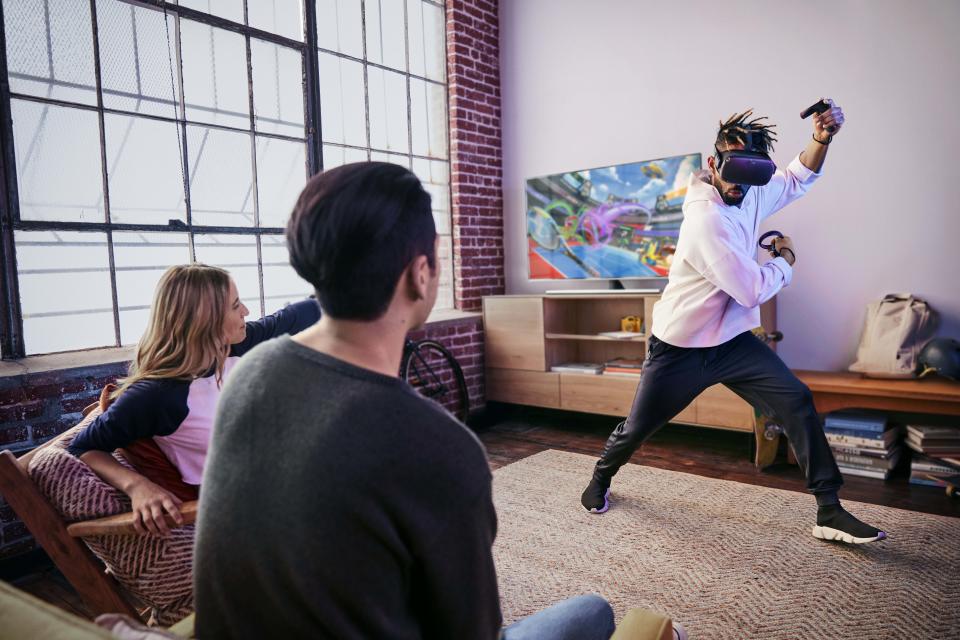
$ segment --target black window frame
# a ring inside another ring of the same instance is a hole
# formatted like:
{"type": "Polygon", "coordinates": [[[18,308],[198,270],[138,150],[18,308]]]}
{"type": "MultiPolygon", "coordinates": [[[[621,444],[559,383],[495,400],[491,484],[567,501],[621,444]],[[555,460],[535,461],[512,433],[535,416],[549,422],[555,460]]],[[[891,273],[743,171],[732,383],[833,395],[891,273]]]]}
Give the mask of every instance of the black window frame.
{"type": "MultiPolygon", "coordinates": [[[[0,1],[0,181],[0,347],[3,360],[26,358],[14,231],[77,231],[106,233],[115,344],[90,349],[122,347],[113,236],[114,232],[178,233],[187,235],[191,261],[196,259],[194,238],[201,235],[237,235],[256,238],[260,312],[264,312],[262,236],[282,236],[284,228],[259,226],[259,208],[254,208],[254,226],[239,227],[193,224],[188,168],[187,124],[237,132],[244,131],[253,136],[254,142],[261,137],[306,143],[306,179],[323,170],[323,143],[318,53],[322,52],[363,64],[367,147],[330,142],[329,146],[365,151],[369,160],[371,153],[384,153],[447,163],[448,175],[452,179],[449,139],[449,119],[446,123],[447,151],[445,158],[413,154],[410,82],[413,77],[449,89],[449,70],[441,82],[410,72],[408,4],[403,0],[406,69],[397,69],[367,60],[366,0],[360,0],[363,58],[318,47],[316,0],[302,0],[304,32],[303,42],[163,0],[118,0],[126,4],[161,11],[172,20],[181,18],[243,35],[245,44],[250,106],[250,128],[241,129],[187,119],[184,108],[182,73],[176,74],[182,85],[175,92],[177,103],[177,118],[132,112],[104,107],[96,0],[89,0],[93,45],[96,106],[11,92],[8,72],[4,8],[0,1]],[[63,106],[95,112],[98,118],[105,218],[103,222],[77,222],[21,220],[12,118],[11,99],[63,106]],[[186,221],[172,220],[166,225],[110,222],[109,188],[107,184],[104,130],[104,114],[115,114],[174,123],[178,126],[186,221]],[[304,104],[304,138],[260,131],[255,123],[251,38],[299,51],[302,59],[304,104]],[[407,153],[371,148],[369,115],[370,101],[367,79],[367,67],[374,67],[405,76],[407,103],[408,149],[407,153]]],[[[446,25],[446,7],[435,0],[418,0],[441,9],[446,25]]],[[[244,23],[248,22],[248,3],[256,0],[243,0],[244,23]]],[[[444,25],[444,58],[446,67],[446,29],[444,25]]],[[[178,48],[175,64],[180,64],[178,48]]]]}

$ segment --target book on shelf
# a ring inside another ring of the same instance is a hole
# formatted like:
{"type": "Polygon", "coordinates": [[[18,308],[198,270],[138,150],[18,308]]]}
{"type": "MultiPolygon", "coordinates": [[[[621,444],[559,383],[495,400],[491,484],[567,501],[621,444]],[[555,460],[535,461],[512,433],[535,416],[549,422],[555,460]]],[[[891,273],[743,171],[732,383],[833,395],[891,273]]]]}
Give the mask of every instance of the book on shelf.
{"type": "Polygon", "coordinates": [[[887,459],[898,453],[902,449],[897,446],[889,448],[874,448],[836,444],[828,441],[831,448],[835,454],[841,454],[872,457],[872,458],[887,459]]]}
{"type": "Polygon", "coordinates": [[[845,475],[852,475],[886,480],[890,474],[890,470],[885,470],[847,465],[838,465],[841,472],[845,475]]]}
{"type": "Polygon", "coordinates": [[[829,443],[833,445],[853,446],[877,449],[881,449],[890,448],[891,445],[898,440],[902,432],[901,428],[894,426],[881,433],[867,433],[847,430],[825,429],[825,434],[829,443]]]}
{"type": "Polygon", "coordinates": [[[605,363],[605,367],[613,367],[635,369],[642,369],[644,363],[643,359],[620,357],[608,361],[605,363]]]}
{"type": "Polygon", "coordinates": [[[960,473],[960,466],[953,465],[942,460],[921,455],[915,455],[911,461],[911,471],[917,471],[935,473],[939,473],[949,475],[960,473]]]}
{"type": "Polygon", "coordinates": [[[576,373],[598,375],[602,373],[604,365],[596,363],[563,363],[551,366],[551,371],[556,372],[576,373]]]}
{"type": "Polygon", "coordinates": [[[879,413],[856,412],[852,411],[837,411],[826,415],[824,421],[825,428],[858,431],[882,433],[888,428],[888,420],[885,414],[879,413]]]}
{"type": "Polygon", "coordinates": [[[643,334],[638,332],[626,331],[610,331],[608,332],[601,332],[597,334],[599,336],[617,339],[628,340],[636,338],[642,338],[643,334]]]}
{"type": "Polygon", "coordinates": [[[839,466],[851,466],[855,467],[876,469],[889,471],[896,467],[900,459],[900,452],[903,450],[899,447],[895,450],[895,454],[888,458],[883,458],[835,453],[835,458],[839,466]]]}
{"type": "Polygon", "coordinates": [[[921,441],[928,439],[943,439],[956,440],[960,441],[960,427],[956,426],[943,426],[919,425],[909,424],[907,427],[907,433],[908,437],[913,436],[921,441]]]}
{"type": "Polygon", "coordinates": [[[920,444],[915,441],[908,438],[905,441],[908,447],[919,453],[939,458],[954,459],[960,456],[960,444],[954,445],[942,445],[920,444]]]}

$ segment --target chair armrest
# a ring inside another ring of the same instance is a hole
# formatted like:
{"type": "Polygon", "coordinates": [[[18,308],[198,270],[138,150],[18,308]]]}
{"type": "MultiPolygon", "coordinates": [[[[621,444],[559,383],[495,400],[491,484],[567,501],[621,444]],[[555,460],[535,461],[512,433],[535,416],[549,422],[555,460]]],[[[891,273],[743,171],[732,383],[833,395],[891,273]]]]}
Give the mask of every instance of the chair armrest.
{"type": "MultiPolygon", "coordinates": [[[[134,517],[132,512],[125,513],[71,524],[66,528],[68,534],[73,537],[87,537],[107,535],[138,535],[134,526],[134,517]]],[[[183,526],[195,523],[197,514],[197,501],[191,501],[181,504],[180,511],[184,520],[183,526]]],[[[166,522],[172,529],[180,526],[175,523],[169,515],[165,515],[166,522]]]]}

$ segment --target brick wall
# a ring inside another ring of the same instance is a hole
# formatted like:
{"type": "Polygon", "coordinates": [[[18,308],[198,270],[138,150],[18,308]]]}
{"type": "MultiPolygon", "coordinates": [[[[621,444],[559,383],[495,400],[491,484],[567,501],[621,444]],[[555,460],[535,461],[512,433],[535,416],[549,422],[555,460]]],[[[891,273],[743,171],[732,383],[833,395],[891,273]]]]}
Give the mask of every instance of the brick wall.
{"type": "MultiPolygon", "coordinates": [[[[104,385],[125,374],[126,363],[118,363],[57,371],[4,377],[0,377],[0,450],[9,448],[17,454],[31,449],[79,422],[83,407],[97,400],[104,385]]],[[[35,547],[33,539],[5,501],[0,496],[0,560],[29,551],[35,547]]]]}
{"type": "Polygon", "coordinates": [[[410,337],[415,340],[430,339],[440,342],[452,353],[462,368],[467,385],[471,412],[485,405],[484,388],[484,371],[483,358],[484,350],[482,321],[478,316],[435,323],[424,329],[411,333],[410,337]]]}
{"type": "Polygon", "coordinates": [[[458,309],[480,311],[482,296],[504,294],[501,126],[501,97],[500,93],[498,7],[496,0],[446,0],[450,124],[451,172],[453,207],[453,239],[455,304],[458,309]]]}

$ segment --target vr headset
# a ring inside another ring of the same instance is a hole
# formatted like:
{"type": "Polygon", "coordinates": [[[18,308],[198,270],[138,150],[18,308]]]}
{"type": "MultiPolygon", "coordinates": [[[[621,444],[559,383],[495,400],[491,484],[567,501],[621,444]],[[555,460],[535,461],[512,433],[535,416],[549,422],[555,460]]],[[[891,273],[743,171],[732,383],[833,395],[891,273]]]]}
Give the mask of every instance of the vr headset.
{"type": "Polygon", "coordinates": [[[735,150],[721,151],[715,146],[718,163],[718,168],[721,179],[730,183],[757,186],[761,186],[768,183],[776,169],[776,165],[765,152],[752,150],[752,136],[747,132],[748,139],[744,150],[735,150]]]}

